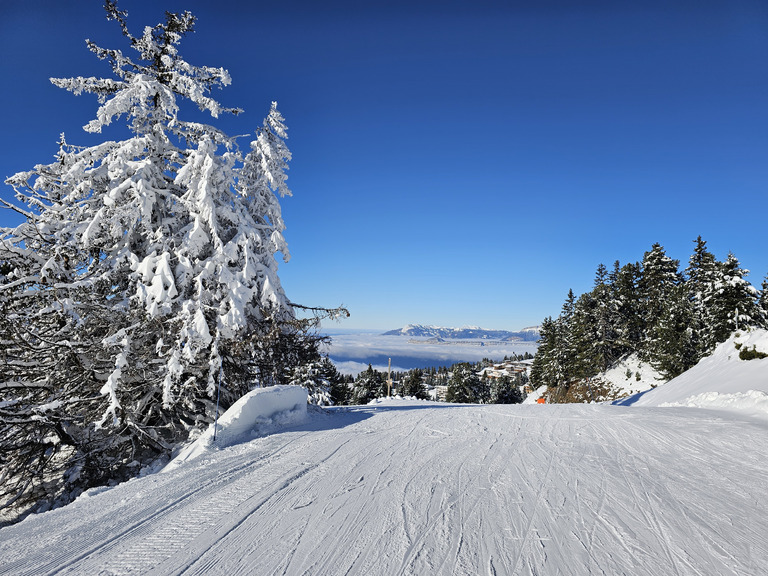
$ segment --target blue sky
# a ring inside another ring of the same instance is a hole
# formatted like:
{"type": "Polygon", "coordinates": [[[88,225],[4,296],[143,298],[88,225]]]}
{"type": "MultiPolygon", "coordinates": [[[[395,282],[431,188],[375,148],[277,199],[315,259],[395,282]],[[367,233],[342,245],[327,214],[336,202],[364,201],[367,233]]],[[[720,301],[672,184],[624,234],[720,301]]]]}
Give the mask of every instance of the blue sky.
{"type": "MultiPolygon", "coordinates": [[[[409,323],[518,329],[557,314],[570,287],[578,294],[591,289],[597,264],[640,260],[655,241],[684,267],[699,234],[720,260],[732,251],[751,272],[748,278],[758,288],[768,269],[768,4],[761,0],[462,2],[236,2],[120,0],[134,34],[163,20],[163,11],[191,10],[198,18],[197,31],[182,42],[181,53],[191,63],[228,68],[234,84],[215,95],[224,105],[245,108],[245,115],[211,122],[233,135],[253,132],[276,99],[288,125],[293,160],[288,177],[294,196],[282,202],[292,260],[279,268],[283,285],[290,299],[306,305],[347,305],[352,315],[340,327],[390,329],[409,323]]],[[[31,0],[0,3],[0,131],[0,177],[52,160],[61,131],[72,144],[92,144],[97,140],[80,129],[94,116],[97,104],[92,96],[77,97],[48,83],[49,76],[108,76],[109,68],[86,49],[84,38],[128,51],[115,23],[105,21],[100,1],[31,0]]],[[[0,226],[15,223],[13,215],[0,210],[0,226]]],[[[13,190],[3,184],[0,195],[9,199],[13,190]]]]}

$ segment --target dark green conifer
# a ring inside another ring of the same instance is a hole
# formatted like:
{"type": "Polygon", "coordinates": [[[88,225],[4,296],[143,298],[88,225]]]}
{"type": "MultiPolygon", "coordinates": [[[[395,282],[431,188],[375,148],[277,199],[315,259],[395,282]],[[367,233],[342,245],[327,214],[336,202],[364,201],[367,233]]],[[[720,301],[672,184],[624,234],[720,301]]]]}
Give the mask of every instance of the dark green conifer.
{"type": "Polygon", "coordinates": [[[386,392],[386,384],[383,374],[373,369],[369,363],[367,370],[359,374],[353,385],[351,401],[352,404],[367,404],[377,398],[385,396],[386,392]]]}
{"type": "Polygon", "coordinates": [[[468,363],[460,363],[453,366],[452,374],[448,384],[448,389],[446,395],[446,401],[456,403],[478,403],[482,402],[482,383],[474,368],[468,363]]]}

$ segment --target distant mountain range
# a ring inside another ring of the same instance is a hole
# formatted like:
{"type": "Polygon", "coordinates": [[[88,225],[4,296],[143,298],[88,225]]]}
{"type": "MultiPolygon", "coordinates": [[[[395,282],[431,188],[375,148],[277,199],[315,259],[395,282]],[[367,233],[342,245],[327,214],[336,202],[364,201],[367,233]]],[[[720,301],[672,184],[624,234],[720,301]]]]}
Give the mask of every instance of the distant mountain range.
{"type": "Polygon", "coordinates": [[[388,336],[402,336],[450,340],[469,340],[473,339],[507,341],[524,341],[533,342],[539,339],[540,335],[538,326],[525,328],[519,331],[492,330],[475,327],[451,328],[408,324],[400,329],[392,330],[382,334],[388,336]]]}

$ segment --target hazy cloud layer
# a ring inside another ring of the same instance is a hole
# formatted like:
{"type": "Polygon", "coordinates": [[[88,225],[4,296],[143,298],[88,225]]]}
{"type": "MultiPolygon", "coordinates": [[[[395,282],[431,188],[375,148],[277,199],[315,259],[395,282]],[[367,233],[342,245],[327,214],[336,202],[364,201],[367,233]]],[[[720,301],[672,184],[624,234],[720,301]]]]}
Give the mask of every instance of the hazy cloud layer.
{"type": "Polygon", "coordinates": [[[356,333],[354,334],[337,334],[332,336],[332,342],[328,350],[329,355],[341,372],[355,375],[371,364],[377,369],[386,370],[388,359],[392,359],[393,370],[403,370],[433,366],[450,365],[461,361],[476,362],[485,358],[500,360],[512,354],[535,353],[538,344],[532,342],[458,341],[454,342],[432,343],[403,336],[385,336],[374,333],[356,333]]]}

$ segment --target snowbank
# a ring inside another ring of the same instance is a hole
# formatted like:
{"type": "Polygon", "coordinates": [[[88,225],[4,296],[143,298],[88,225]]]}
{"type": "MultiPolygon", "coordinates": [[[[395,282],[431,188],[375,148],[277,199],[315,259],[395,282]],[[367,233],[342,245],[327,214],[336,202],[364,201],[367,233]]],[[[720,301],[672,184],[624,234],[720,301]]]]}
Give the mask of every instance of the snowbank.
{"type": "Polygon", "coordinates": [[[649,364],[641,361],[637,354],[632,354],[622,360],[614,367],[599,375],[600,378],[610,383],[616,392],[621,396],[631,395],[650,390],[664,382],[665,378],[649,364]]]}
{"type": "Polygon", "coordinates": [[[739,356],[741,350],[754,350],[768,354],[768,331],[759,329],[746,332],[737,332],[727,341],[719,345],[711,355],[703,359],[694,367],[663,385],[651,390],[614,402],[621,405],[669,407],[678,406],[732,410],[768,418],[768,358],[748,360],[742,360],[739,356]]]}
{"type": "Polygon", "coordinates": [[[185,448],[164,468],[164,472],[174,469],[184,463],[214,449],[218,449],[244,442],[282,427],[294,425],[305,421],[307,416],[307,390],[300,386],[275,386],[255,389],[241,398],[219,417],[215,441],[213,424],[196,440],[185,448]]]}

